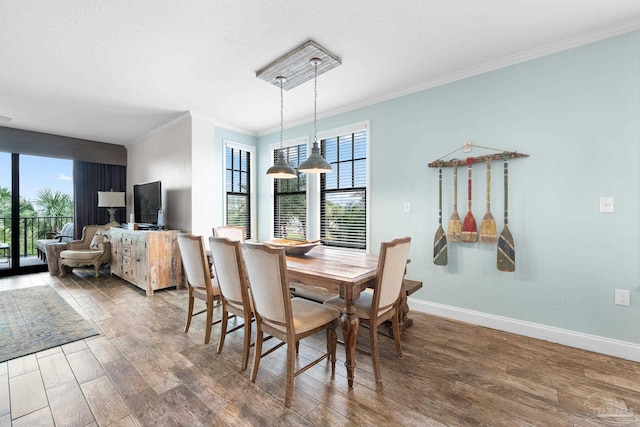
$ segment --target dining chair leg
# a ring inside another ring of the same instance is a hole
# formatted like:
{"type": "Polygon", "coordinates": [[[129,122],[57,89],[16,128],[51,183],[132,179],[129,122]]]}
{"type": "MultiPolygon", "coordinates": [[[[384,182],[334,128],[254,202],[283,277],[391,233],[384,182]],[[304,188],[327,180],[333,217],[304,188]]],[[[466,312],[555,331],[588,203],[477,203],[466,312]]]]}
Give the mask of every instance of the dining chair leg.
{"type": "Polygon", "coordinates": [[[295,366],[296,349],[299,342],[297,341],[295,346],[291,346],[290,343],[287,343],[287,370],[286,379],[285,402],[285,407],[290,407],[291,405],[293,390],[293,386],[295,366]]]}
{"type": "Polygon", "coordinates": [[[187,321],[185,329],[185,334],[189,330],[191,322],[193,316],[194,302],[194,298],[191,294],[191,291],[189,297],[188,316],[187,321]]]}
{"type": "Polygon", "coordinates": [[[228,313],[224,304],[222,310],[221,329],[219,343],[217,351],[218,354],[220,354],[223,348],[226,335],[228,318],[228,313]]]}
{"type": "Polygon", "coordinates": [[[397,354],[399,358],[403,358],[402,348],[401,344],[400,335],[400,314],[399,309],[395,309],[397,310],[392,318],[392,323],[393,335],[396,347],[397,354]]]}
{"type": "Polygon", "coordinates": [[[251,343],[250,344],[251,338],[251,323],[252,323],[251,319],[245,319],[244,332],[243,358],[242,363],[242,371],[246,371],[248,364],[249,354],[251,343]]]}
{"type": "Polygon", "coordinates": [[[295,346],[295,351],[296,355],[299,354],[299,343],[300,345],[299,341],[296,341],[295,346]]]}
{"type": "Polygon", "coordinates": [[[370,338],[371,353],[374,372],[376,382],[381,382],[381,376],[378,357],[378,343],[377,324],[372,318],[372,321],[369,328],[370,338]]]}
{"type": "Polygon", "coordinates": [[[337,341],[336,325],[327,329],[328,334],[327,339],[329,349],[332,375],[336,374],[335,373],[337,342],[337,341]]]}
{"type": "Polygon", "coordinates": [[[213,300],[211,299],[212,300],[207,300],[206,313],[207,314],[206,325],[205,339],[204,344],[208,344],[210,340],[211,331],[212,327],[213,309],[213,300]]]}
{"type": "Polygon", "coordinates": [[[257,325],[256,334],[256,338],[254,352],[254,360],[252,373],[251,377],[251,381],[255,382],[256,379],[261,357],[262,349],[263,338],[263,334],[260,322],[256,320],[256,327],[257,325]]]}

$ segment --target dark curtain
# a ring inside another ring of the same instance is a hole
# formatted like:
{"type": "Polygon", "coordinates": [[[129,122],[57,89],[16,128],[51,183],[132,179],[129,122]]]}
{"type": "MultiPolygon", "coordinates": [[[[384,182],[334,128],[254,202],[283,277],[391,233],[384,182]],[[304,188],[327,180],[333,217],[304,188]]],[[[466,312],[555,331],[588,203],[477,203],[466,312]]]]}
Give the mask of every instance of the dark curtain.
{"type": "MultiPolygon", "coordinates": [[[[97,192],[113,190],[122,192],[126,191],[126,166],[113,165],[80,161],[74,161],[73,166],[74,192],[74,216],[75,238],[81,238],[83,226],[94,224],[105,224],[109,222],[109,215],[106,208],[98,208],[97,192]]],[[[118,208],[116,212],[116,220],[121,223],[125,223],[126,208],[118,208]]]]}

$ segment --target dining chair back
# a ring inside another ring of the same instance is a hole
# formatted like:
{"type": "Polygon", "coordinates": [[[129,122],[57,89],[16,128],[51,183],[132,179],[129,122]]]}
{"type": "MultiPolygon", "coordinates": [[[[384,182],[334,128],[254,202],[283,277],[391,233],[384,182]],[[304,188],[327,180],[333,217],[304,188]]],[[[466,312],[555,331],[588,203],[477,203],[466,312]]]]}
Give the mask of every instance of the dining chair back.
{"type": "Polygon", "coordinates": [[[250,245],[245,247],[245,257],[251,284],[252,278],[255,285],[251,287],[255,309],[260,315],[262,321],[273,326],[278,326],[283,329],[288,326],[287,322],[291,317],[291,300],[287,283],[286,263],[284,257],[279,256],[281,252],[262,245],[250,245]]]}
{"type": "Polygon", "coordinates": [[[227,238],[233,241],[238,241],[244,244],[245,236],[245,228],[242,226],[220,226],[211,228],[215,237],[220,237],[227,238]]]}
{"type": "Polygon", "coordinates": [[[370,317],[376,317],[381,315],[392,308],[397,303],[402,287],[402,282],[405,274],[411,238],[407,237],[402,239],[397,239],[391,242],[381,244],[378,266],[379,278],[374,289],[374,301],[370,317]]]}
{"type": "Polygon", "coordinates": [[[251,325],[253,317],[253,313],[244,263],[241,244],[239,241],[232,241],[226,238],[218,237],[209,237],[209,243],[214,273],[217,279],[221,295],[222,309],[222,328],[217,352],[221,353],[224,345],[226,334],[233,332],[244,327],[244,340],[242,366],[243,371],[247,369],[250,346],[251,332],[251,325]],[[244,323],[227,331],[228,320],[236,316],[244,318],[244,323]]]}
{"type": "Polygon", "coordinates": [[[206,324],[205,339],[204,343],[208,344],[210,339],[213,315],[214,301],[220,301],[220,291],[217,285],[212,282],[206,254],[203,241],[203,237],[187,233],[179,233],[177,237],[178,244],[187,281],[189,293],[189,302],[187,324],[186,322],[185,333],[188,332],[193,317],[199,314],[206,313],[206,324]],[[194,304],[196,298],[206,302],[206,308],[198,312],[194,313],[194,304]]]}
{"type": "Polygon", "coordinates": [[[294,377],[326,358],[331,361],[332,376],[335,372],[336,350],[337,337],[336,332],[340,311],[315,302],[299,298],[290,297],[284,248],[276,248],[261,244],[243,244],[244,256],[251,294],[253,299],[257,333],[254,361],[251,379],[255,383],[261,357],[265,356],[286,343],[287,348],[287,368],[285,398],[285,406],[289,407],[292,401],[294,377]],[[326,329],[327,349],[326,353],[295,371],[295,361],[299,340],[326,329]],[[264,331],[283,342],[262,354],[262,335],[264,331]]]}
{"type": "MultiPolygon", "coordinates": [[[[387,242],[382,242],[380,246],[378,265],[378,272],[373,289],[368,289],[360,294],[360,298],[355,301],[354,308],[361,323],[369,327],[370,351],[358,350],[371,355],[375,378],[378,382],[382,380],[378,355],[378,327],[382,322],[391,319],[394,340],[398,357],[403,358],[400,337],[399,319],[402,285],[409,253],[411,238],[406,237],[387,242]]],[[[344,307],[344,301],[338,296],[329,299],[323,304],[339,309],[344,307]]]]}

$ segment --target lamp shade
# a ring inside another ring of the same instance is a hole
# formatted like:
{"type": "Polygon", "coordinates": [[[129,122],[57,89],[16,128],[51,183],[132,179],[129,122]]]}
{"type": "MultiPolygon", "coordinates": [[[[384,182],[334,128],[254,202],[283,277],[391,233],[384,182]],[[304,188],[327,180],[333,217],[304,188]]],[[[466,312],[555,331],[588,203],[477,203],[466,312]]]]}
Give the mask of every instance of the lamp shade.
{"type": "Polygon", "coordinates": [[[118,192],[110,191],[106,192],[98,191],[98,207],[110,208],[117,207],[125,207],[125,192],[118,192]]]}
{"type": "Polygon", "coordinates": [[[324,159],[320,153],[320,150],[317,141],[315,141],[312,147],[312,154],[302,163],[298,167],[298,171],[306,173],[324,173],[331,172],[332,168],[331,164],[324,159]]]}
{"type": "Polygon", "coordinates": [[[297,177],[296,171],[286,162],[282,149],[277,151],[277,158],[275,164],[268,169],[266,175],[267,177],[281,179],[289,179],[297,177]]]}

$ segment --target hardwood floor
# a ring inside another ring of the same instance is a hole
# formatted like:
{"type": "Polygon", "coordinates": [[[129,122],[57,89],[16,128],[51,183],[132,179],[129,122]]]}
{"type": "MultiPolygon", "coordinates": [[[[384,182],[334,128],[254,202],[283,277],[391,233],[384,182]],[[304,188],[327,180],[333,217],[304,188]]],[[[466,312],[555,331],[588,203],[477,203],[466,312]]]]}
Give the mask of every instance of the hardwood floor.
{"type": "MultiPolygon", "coordinates": [[[[348,391],[343,349],[339,346],[337,372],[333,379],[325,362],[296,377],[292,408],[283,408],[286,349],[281,348],[262,360],[256,384],[248,380],[250,369],[241,373],[242,330],[228,335],[222,355],[216,353],[219,325],[213,328],[211,343],[204,346],[204,316],[195,317],[188,335],[183,333],[186,317],[187,291],[163,290],[151,297],[116,277],[105,275],[96,280],[87,270],[78,269],[63,279],[45,273],[0,279],[0,291],[47,284],[55,288],[77,311],[100,327],[101,335],[0,364],[0,426],[122,426],[225,425],[322,426],[326,425],[391,426],[570,426],[617,425],[640,426],[640,370],[640,364],[437,317],[411,312],[415,324],[403,333],[404,359],[396,359],[393,341],[380,337],[383,384],[376,385],[369,356],[358,354],[354,389],[348,391]]],[[[311,360],[325,348],[323,333],[301,342],[299,359],[311,360]]],[[[359,344],[366,348],[366,334],[360,334],[359,344]]]]}

